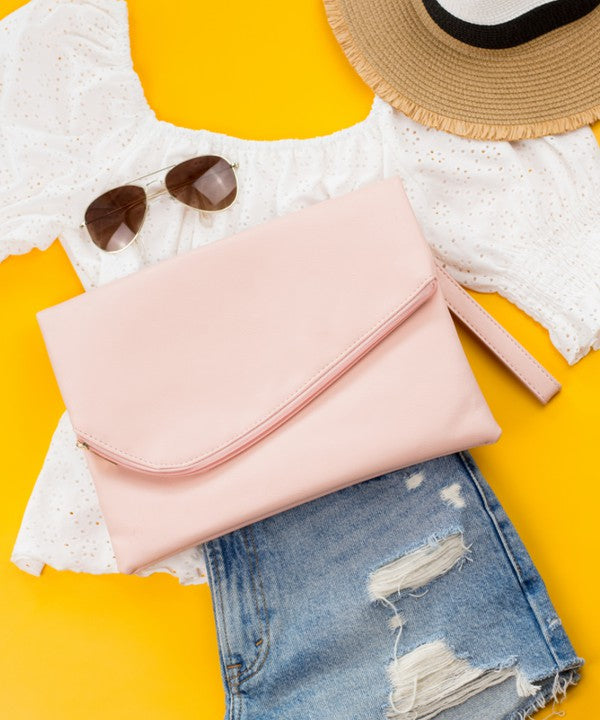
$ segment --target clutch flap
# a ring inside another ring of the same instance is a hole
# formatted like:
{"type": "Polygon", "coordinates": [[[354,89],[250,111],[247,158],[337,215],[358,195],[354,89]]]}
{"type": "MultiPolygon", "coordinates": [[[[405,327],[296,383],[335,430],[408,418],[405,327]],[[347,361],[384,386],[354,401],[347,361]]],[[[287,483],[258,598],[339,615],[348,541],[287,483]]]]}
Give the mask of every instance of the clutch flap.
{"type": "Polygon", "coordinates": [[[437,281],[431,253],[420,232],[398,177],[305,208],[159,263],[36,313],[62,396],[79,440],[101,456],[140,471],[162,475],[186,475],[216,466],[260,440],[309,403],[415,312],[434,294],[437,281]]]}

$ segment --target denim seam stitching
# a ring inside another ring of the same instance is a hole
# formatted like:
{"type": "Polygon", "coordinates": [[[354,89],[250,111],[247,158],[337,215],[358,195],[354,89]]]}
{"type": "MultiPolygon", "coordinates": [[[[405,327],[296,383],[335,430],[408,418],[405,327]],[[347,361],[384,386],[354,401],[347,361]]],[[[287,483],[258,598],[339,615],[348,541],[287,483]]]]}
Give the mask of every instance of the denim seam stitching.
{"type": "MultiPolygon", "coordinates": [[[[264,623],[260,607],[258,602],[257,585],[252,560],[250,556],[251,552],[246,537],[249,531],[247,527],[244,527],[239,530],[239,534],[244,546],[250,575],[251,593],[256,614],[257,619],[261,626],[262,631],[264,623]]],[[[240,670],[237,677],[238,681],[238,686],[246,677],[250,677],[250,672],[258,662],[261,656],[261,649],[258,649],[254,659],[245,667],[243,671],[240,670]]],[[[262,634],[267,634],[263,632],[262,634]]]]}
{"type": "MultiPolygon", "coordinates": [[[[222,627],[229,653],[231,655],[227,634],[221,594],[216,577],[220,577],[216,561],[210,548],[208,543],[204,543],[204,548],[207,568],[210,577],[213,581],[209,586],[212,596],[218,601],[219,606],[213,603],[215,610],[215,618],[217,630],[222,627]]],[[[227,701],[227,720],[235,720],[236,715],[238,692],[233,688],[224,657],[220,633],[217,631],[217,638],[221,659],[223,663],[223,672],[225,679],[225,689],[227,701]]]]}
{"type": "Polygon", "coordinates": [[[251,561],[249,565],[252,583],[252,590],[259,620],[264,630],[266,641],[260,648],[251,664],[242,672],[238,676],[238,687],[248,679],[256,675],[263,665],[270,648],[270,636],[268,618],[266,610],[266,602],[262,585],[262,580],[260,576],[260,570],[258,566],[258,557],[255,544],[253,538],[253,530],[249,525],[240,532],[247,554],[252,553],[256,567],[256,573],[251,561]],[[262,599],[262,614],[259,608],[256,590],[259,585],[262,599]],[[251,552],[246,535],[250,538],[253,548],[251,552]],[[258,574],[258,583],[255,581],[258,574]]]}
{"type": "MultiPolygon", "coordinates": [[[[218,561],[213,559],[211,550],[207,547],[209,560],[212,560],[211,567],[214,571],[216,588],[219,604],[219,612],[227,653],[229,660],[233,659],[225,618],[224,604],[223,600],[221,584],[221,576],[218,565],[218,561]]],[[[235,670],[231,673],[231,668],[227,668],[227,664],[225,661],[225,675],[228,687],[232,696],[236,695],[239,684],[238,680],[239,674],[239,670],[235,670]]],[[[233,709],[231,715],[231,720],[233,720],[233,709]]],[[[233,697],[231,705],[233,707],[233,697]]]]}
{"type": "MultiPolygon", "coordinates": [[[[264,620],[261,618],[265,630],[266,642],[261,645],[259,652],[251,665],[247,668],[248,673],[238,675],[238,687],[247,680],[257,674],[263,666],[269,653],[271,641],[270,638],[270,628],[262,578],[258,562],[258,556],[254,536],[254,529],[248,525],[246,529],[252,546],[252,553],[254,557],[256,565],[256,575],[258,578],[258,587],[261,595],[264,620]]],[[[251,565],[251,572],[254,576],[254,571],[251,565]]],[[[250,548],[246,546],[249,552],[250,548]]],[[[246,538],[244,542],[246,545],[246,538]]]]}
{"type": "MultiPolygon", "coordinates": [[[[253,602],[257,617],[261,625],[263,624],[261,613],[257,597],[257,588],[255,575],[250,557],[250,549],[247,540],[248,530],[245,526],[240,532],[246,553],[250,561],[249,563],[253,602]]],[[[253,664],[257,661],[254,659],[253,664]]]]}
{"type": "Polygon", "coordinates": [[[239,692],[235,691],[232,696],[231,711],[231,720],[236,720],[236,718],[241,718],[241,705],[242,697],[239,692]]]}
{"type": "Polygon", "coordinates": [[[458,452],[463,464],[470,476],[477,490],[486,511],[489,516],[516,577],[519,583],[522,593],[528,604],[556,666],[557,670],[560,670],[560,663],[552,642],[548,635],[539,615],[535,602],[525,588],[519,566],[514,556],[500,527],[497,519],[489,504],[487,498],[481,488],[479,482],[462,452],[458,452]]]}

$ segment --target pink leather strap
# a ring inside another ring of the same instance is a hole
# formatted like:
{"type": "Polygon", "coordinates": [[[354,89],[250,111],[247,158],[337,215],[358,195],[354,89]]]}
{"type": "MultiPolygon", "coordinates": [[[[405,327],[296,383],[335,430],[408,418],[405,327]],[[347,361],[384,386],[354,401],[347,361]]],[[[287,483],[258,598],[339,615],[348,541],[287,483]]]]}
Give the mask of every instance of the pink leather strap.
{"type": "Polygon", "coordinates": [[[561,384],[478,303],[438,264],[438,275],[441,288],[448,306],[452,313],[464,323],[519,379],[544,405],[561,389],[561,384]]]}

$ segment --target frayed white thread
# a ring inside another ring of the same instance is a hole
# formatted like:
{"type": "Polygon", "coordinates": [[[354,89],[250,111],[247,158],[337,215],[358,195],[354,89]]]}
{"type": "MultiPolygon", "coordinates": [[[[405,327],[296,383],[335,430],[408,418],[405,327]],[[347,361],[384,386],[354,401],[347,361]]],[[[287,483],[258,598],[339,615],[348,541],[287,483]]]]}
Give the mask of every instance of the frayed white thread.
{"type": "Polygon", "coordinates": [[[542,697],[535,700],[529,708],[525,711],[519,712],[518,716],[518,720],[528,720],[539,710],[546,706],[546,702],[543,697],[542,697]]]}
{"type": "MultiPolygon", "coordinates": [[[[419,646],[400,658],[396,658],[388,667],[388,675],[391,681],[392,689],[387,717],[391,720],[430,720],[444,710],[461,704],[470,698],[489,688],[517,675],[519,671],[514,667],[483,669],[472,666],[467,660],[460,658],[441,639],[419,646]]],[[[525,686],[525,682],[521,681],[522,690],[525,686]]],[[[533,685],[529,685],[529,690],[533,689],[533,685]]]]}
{"type": "Polygon", "coordinates": [[[393,688],[390,694],[390,704],[394,712],[400,717],[406,717],[409,712],[414,718],[418,717],[417,712],[412,712],[416,701],[417,693],[418,678],[419,677],[415,676],[413,686],[413,693],[407,704],[406,708],[400,710],[395,703],[394,696],[395,692],[393,688]]]}
{"type": "Polygon", "coordinates": [[[465,553],[460,559],[457,564],[457,568],[460,572],[462,570],[466,562],[473,562],[473,558],[471,557],[470,552],[472,546],[472,542],[471,544],[465,546],[465,553]]]}
{"type": "Polygon", "coordinates": [[[552,698],[555,704],[563,701],[566,695],[566,692],[568,688],[576,683],[574,672],[570,672],[568,676],[562,677],[558,672],[555,676],[552,689],[552,698]]]}
{"type": "Polygon", "coordinates": [[[377,570],[371,573],[368,587],[369,595],[372,600],[381,600],[395,593],[405,590],[414,591],[426,585],[436,578],[446,573],[451,569],[468,553],[469,549],[464,543],[462,533],[458,532],[449,535],[442,539],[430,542],[385,565],[377,570]]]}
{"type": "MultiPolygon", "coordinates": [[[[530,720],[533,716],[536,713],[547,706],[547,703],[544,697],[539,697],[528,710],[523,713],[519,713],[518,720],[530,720]]],[[[552,706],[550,713],[539,720],[549,720],[554,717],[563,717],[566,715],[566,711],[562,710],[556,710],[556,707],[559,701],[554,700],[552,706]]]]}
{"type": "Polygon", "coordinates": [[[408,490],[413,490],[419,487],[422,483],[425,478],[424,474],[422,472],[418,472],[405,479],[405,485],[408,490]]]}
{"type": "Polygon", "coordinates": [[[429,589],[427,588],[420,593],[409,593],[409,596],[415,598],[420,598],[425,596],[429,591],[429,589]]]}
{"type": "Polygon", "coordinates": [[[382,603],[383,603],[392,609],[394,615],[388,622],[391,629],[394,630],[398,628],[402,628],[404,624],[404,618],[400,614],[394,604],[386,598],[379,598],[382,603]]]}
{"type": "Polygon", "coordinates": [[[548,715],[547,715],[543,718],[540,720],[548,720],[553,717],[564,717],[567,713],[563,710],[554,710],[554,705],[557,703],[553,703],[553,711],[548,715]]]}
{"type": "Polygon", "coordinates": [[[521,697],[528,697],[536,694],[540,690],[540,686],[530,683],[522,672],[519,669],[516,673],[516,680],[517,694],[521,697]]]}
{"type": "MultiPolygon", "coordinates": [[[[392,690],[389,695],[389,703],[390,707],[396,715],[397,717],[401,717],[405,720],[417,720],[417,714],[413,711],[404,712],[396,707],[393,697],[394,691],[392,690]]],[[[388,717],[390,717],[389,714],[388,712],[388,717]]]]}
{"type": "Polygon", "coordinates": [[[388,620],[388,624],[391,630],[396,631],[396,636],[393,649],[393,658],[396,659],[398,655],[398,645],[403,629],[405,621],[403,617],[398,611],[396,607],[392,602],[385,598],[380,598],[381,602],[390,607],[394,613],[393,617],[388,620]]]}
{"type": "Polygon", "coordinates": [[[401,624],[397,630],[396,636],[393,649],[393,661],[396,661],[398,658],[398,648],[399,642],[403,631],[403,627],[401,624]]]}
{"type": "MultiPolygon", "coordinates": [[[[540,720],[549,720],[554,717],[564,717],[567,711],[561,710],[556,710],[557,705],[561,703],[565,699],[568,688],[576,684],[575,673],[571,672],[568,676],[562,677],[558,672],[554,677],[551,696],[553,701],[550,713],[540,720]]],[[[529,720],[536,713],[547,706],[548,700],[542,695],[534,699],[530,707],[518,713],[517,720],[529,720]]]]}
{"type": "Polygon", "coordinates": [[[404,625],[404,619],[398,612],[393,617],[389,619],[388,624],[391,630],[396,630],[402,628],[404,625]]]}
{"type": "Polygon", "coordinates": [[[397,657],[399,641],[404,627],[405,619],[398,611],[395,605],[390,601],[382,597],[381,601],[393,609],[394,616],[388,620],[388,624],[391,630],[396,631],[396,638],[394,643],[393,654],[394,661],[397,657]]]}
{"type": "Polygon", "coordinates": [[[440,490],[439,494],[441,499],[449,505],[457,509],[462,509],[467,505],[461,494],[461,487],[460,483],[454,483],[440,490]]]}

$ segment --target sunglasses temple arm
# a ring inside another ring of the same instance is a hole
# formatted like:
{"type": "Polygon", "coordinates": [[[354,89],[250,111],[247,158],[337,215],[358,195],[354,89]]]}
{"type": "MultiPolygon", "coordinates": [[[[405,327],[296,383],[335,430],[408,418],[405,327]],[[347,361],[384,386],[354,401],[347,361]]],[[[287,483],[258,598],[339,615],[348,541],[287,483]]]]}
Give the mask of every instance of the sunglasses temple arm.
{"type": "Polygon", "coordinates": [[[142,262],[144,266],[148,264],[147,260],[148,258],[148,252],[146,246],[143,241],[142,237],[138,234],[136,238],[136,239],[140,246],[142,251],[142,262]]]}

